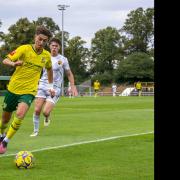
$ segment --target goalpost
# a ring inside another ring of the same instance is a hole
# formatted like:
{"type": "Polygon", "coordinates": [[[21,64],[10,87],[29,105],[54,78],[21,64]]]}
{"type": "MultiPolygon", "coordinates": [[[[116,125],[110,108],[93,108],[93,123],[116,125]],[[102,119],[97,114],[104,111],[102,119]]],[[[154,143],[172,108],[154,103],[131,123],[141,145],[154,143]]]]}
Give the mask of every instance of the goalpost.
{"type": "MultiPolygon", "coordinates": [[[[88,80],[78,85],[76,85],[77,90],[78,92],[78,96],[92,96],[92,92],[93,94],[91,84],[91,80],[88,80]]],[[[67,92],[68,87],[63,88],[66,90],[64,91],[67,92]]],[[[66,94],[68,93],[64,93],[66,94]]]]}
{"type": "Polygon", "coordinates": [[[91,79],[84,82],[79,85],[76,86],[78,91],[79,96],[92,96],[92,95],[91,80],[91,79]]]}
{"type": "MultiPolygon", "coordinates": [[[[84,82],[79,85],[76,85],[76,86],[79,96],[92,96],[93,93],[91,85],[91,80],[91,79],[84,82]]],[[[12,76],[0,76],[0,96],[3,96],[6,91],[7,87],[7,85],[11,77],[12,76]]],[[[67,89],[67,87],[65,87],[65,92],[67,89]]]]}

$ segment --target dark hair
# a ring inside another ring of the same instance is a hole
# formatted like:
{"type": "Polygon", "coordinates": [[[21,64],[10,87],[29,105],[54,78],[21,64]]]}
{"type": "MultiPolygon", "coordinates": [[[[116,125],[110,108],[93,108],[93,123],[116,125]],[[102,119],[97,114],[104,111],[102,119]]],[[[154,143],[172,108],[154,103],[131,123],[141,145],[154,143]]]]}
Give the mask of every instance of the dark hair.
{"type": "Polygon", "coordinates": [[[55,42],[60,45],[61,45],[61,41],[57,38],[53,38],[49,41],[49,45],[53,42],[55,42]]]}
{"type": "Polygon", "coordinates": [[[35,34],[37,35],[42,34],[48,37],[49,38],[53,37],[52,36],[51,32],[46,28],[43,26],[37,26],[35,34]]]}

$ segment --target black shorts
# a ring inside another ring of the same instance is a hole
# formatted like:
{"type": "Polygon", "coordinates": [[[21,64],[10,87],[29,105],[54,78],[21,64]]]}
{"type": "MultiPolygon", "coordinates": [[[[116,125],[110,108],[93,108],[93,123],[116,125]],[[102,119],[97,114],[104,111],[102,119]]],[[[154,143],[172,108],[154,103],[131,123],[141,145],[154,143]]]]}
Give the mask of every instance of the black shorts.
{"type": "Polygon", "coordinates": [[[93,90],[96,92],[97,92],[100,90],[98,89],[93,90]]]}

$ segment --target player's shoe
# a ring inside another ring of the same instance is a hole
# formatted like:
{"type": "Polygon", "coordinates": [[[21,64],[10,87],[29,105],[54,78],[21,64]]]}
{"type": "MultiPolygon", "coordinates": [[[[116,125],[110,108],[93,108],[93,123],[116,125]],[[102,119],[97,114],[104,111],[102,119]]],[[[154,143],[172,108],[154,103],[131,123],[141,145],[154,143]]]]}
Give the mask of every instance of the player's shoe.
{"type": "Polygon", "coordinates": [[[36,131],[37,132],[33,132],[30,136],[30,137],[34,137],[38,136],[38,132],[36,131]]]}
{"type": "Polygon", "coordinates": [[[0,137],[0,143],[3,141],[4,137],[0,137]]]}
{"type": "Polygon", "coordinates": [[[5,137],[5,135],[1,135],[0,138],[0,144],[2,142],[5,137]]]}
{"type": "Polygon", "coordinates": [[[0,144],[0,154],[4,154],[6,152],[7,148],[7,142],[6,141],[2,141],[0,144]]]}
{"type": "Polygon", "coordinates": [[[49,126],[50,123],[50,119],[48,118],[44,118],[44,126],[49,126]]]}

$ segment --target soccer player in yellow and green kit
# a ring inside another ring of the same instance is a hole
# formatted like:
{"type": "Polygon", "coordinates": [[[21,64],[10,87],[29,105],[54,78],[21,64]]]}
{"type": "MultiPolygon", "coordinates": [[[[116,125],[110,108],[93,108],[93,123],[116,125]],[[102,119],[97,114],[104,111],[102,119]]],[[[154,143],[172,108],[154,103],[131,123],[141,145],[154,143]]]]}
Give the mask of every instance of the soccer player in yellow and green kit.
{"type": "Polygon", "coordinates": [[[142,85],[140,81],[138,81],[135,85],[135,87],[138,92],[138,96],[141,96],[142,89],[142,85]]]}
{"type": "Polygon", "coordinates": [[[97,80],[96,80],[93,85],[94,87],[95,95],[93,96],[97,97],[98,92],[100,88],[100,82],[97,80]]]}
{"type": "Polygon", "coordinates": [[[7,58],[2,61],[6,65],[16,67],[15,71],[11,77],[10,81],[8,85],[8,90],[5,96],[3,104],[3,111],[2,116],[0,120],[0,155],[6,152],[8,142],[18,130],[31,104],[34,99],[37,92],[38,82],[40,78],[42,70],[45,67],[47,70],[49,85],[49,90],[52,97],[56,94],[53,88],[53,73],[52,69],[51,56],[49,52],[44,49],[44,47],[48,41],[51,36],[51,32],[41,25],[36,28],[35,38],[35,42],[33,45],[29,44],[20,46],[14,51],[7,55],[7,58]],[[16,111],[13,118],[12,122],[9,127],[7,131],[6,130],[9,121],[10,121],[13,111],[16,111]]]}

